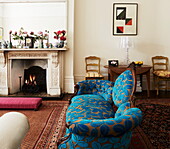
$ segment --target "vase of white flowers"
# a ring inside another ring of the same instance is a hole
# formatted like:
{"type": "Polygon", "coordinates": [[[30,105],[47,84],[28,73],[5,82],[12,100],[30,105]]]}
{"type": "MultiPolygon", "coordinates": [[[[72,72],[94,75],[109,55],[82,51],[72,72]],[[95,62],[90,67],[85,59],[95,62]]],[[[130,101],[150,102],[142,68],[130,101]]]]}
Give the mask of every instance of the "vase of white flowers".
{"type": "MultiPolygon", "coordinates": [[[[18,42],[17,48],[23,48],[26,35],[27,37],[28,35],[26,31],[24,31],[23,27],[21,27],[18,33],[16,32],[13,34],[12,35],[13,40],[17,40],[18,42]]],[[[11,32],[12,34],[12,31],[11,32]]]]}

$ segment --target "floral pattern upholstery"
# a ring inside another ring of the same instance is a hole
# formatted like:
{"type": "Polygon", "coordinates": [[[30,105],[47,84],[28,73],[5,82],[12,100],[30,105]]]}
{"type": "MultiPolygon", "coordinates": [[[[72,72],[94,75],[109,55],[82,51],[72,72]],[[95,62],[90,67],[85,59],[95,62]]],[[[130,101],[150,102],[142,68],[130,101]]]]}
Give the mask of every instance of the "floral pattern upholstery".
{"type": "Polygon", "coordinates": [[[79,87],[79,91],[78,91],[77,95],[88,94],[99,95],[105,99],[107,101],[111,103],[113,102],[112,99],[112,88],[114,84],[113,82],[105,80],[83,80],[85,81],[78,82],[79,87]]]}
{"type": "Polygon", "coordinates": [[[117,78],[114,86],[112,95],[114,103],[117,107],[118,107],[123,104],[123,103],[128,102],[129,99],[132,93],[132,91],[134,87],[135,80],[133,78],[132,72],[129,70],[124,71],[118,78],[117,78]]]}
{"type": "Polygon", "coordinates": [[[77,83],[81,86],[80,87],[78,93],[75,97],[73,97],[70,105],[68,108],[66,116],[66,122],[69,123],[69,127],[66,132],[67,139],[63,143],[58,146],[59,149],[111,149],[127,149],[129,146],[132,134],[132,130],[139,125],[142,119],[142,113],[140,109],[136,108],[131,108],[128,100],[132,92],[134,82],[131,71],[127,70],[119,76],[116,81],[114,87],[112,82],[103,80],[88,80],[77,83]],[[113,108],[113,101],[118,108],[115,114],[113,108]]]}
{"type": "Polygon", "coordinates": [[[116,112],[115,114],[115,118],[122,116],[127,109],[131,109],[129,108],[131,107],[130,102],[125,102],[127,103],[124,103],[120,106],[119,107],[116,112]]]}
{"type": "Polygon", "coordinates": [[[153,74],[157,76],[166,78],[170,78],[170,71],[154,71],[153,74]]]}
{"type": "Polygon", "coordinates": [[[80,100],[77,101],[79,102],[74,102],[68,107],[66,117],[66,122],[72,122],[72,120],[79,119],[105,119],[114,117],[114,112],[112,107],[110,103],[106,101],[102,100],[102,98],[100,96],[96,95],[78,95],[79,99],[84,99],[82,98],[86,97],[86,100],[84,102],[80,100]],[[89,98],[89,102],[88,100],[89,98]],[[83,96],[85,97],[82,97],[83,96]]]}

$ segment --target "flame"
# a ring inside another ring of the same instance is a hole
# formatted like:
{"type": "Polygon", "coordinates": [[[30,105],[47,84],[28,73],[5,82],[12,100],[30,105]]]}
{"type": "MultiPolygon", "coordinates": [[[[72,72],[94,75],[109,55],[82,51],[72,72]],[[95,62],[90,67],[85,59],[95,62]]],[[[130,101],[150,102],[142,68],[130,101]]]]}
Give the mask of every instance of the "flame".
{"type": "Polygon", "coordinates": [[[35,75],[32,76],[32,81],[36,80],[35,79],[35,75]]]}
{"type": "Polygon", "coordinates": [[[36,76],[34,75],[29,75],[29,79],[27,80],[26,78],[25,83],[26,84],[30,84],[37,85],[36,80],[35,82],[36,76]]]}
{"type": "Polygon", "coordinates": [[[25,81],[26,85],[28,82],[26,79],[25,81]]]}
{"type": "Polygon", "coordinates": [[[30,75],[29,78],[30,82],[32,82],[32,75],[30,75]]]}

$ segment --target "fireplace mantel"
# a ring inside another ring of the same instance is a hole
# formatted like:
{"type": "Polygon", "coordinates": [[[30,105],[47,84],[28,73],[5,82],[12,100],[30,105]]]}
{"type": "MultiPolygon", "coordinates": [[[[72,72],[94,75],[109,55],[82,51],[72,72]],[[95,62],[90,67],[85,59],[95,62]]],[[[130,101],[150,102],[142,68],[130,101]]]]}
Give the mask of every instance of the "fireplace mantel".
{"type": "Polygon", "coordinates": [[[9,49],[0,49],[0,52],[4,52],[17,51],[23,52],[26,51],[34,52],[35,51],[65,51],[69,49],[66,47],[63,48],[35,48],[21,49],[22,48],[18,49],[17,48],[9,49]]]}
{"type": "Polygon", "coordinates": [[[15,80],[17,80],[19,75],[23,76],[23,72],[19,68],[17,72],[17,68],[15,68],[15,72],[13,71],[14,67],[13,60],[18,60],[22,62],[20,63],[24,63],[23,59],[24,60],[37,60],[35,61],[41,60],[45,60],[47,64],[47,94],[54,96],[58,96],[60,95],[63,88],[63,79],[64,73],[63,75],[64,63],[64,57],[63,53],[69,49],[65,48],[53,48],[51,49],[1,49],[0,52],[0,95],[7,95],[12,94],[19,91],[19,82],[15,80]]]}

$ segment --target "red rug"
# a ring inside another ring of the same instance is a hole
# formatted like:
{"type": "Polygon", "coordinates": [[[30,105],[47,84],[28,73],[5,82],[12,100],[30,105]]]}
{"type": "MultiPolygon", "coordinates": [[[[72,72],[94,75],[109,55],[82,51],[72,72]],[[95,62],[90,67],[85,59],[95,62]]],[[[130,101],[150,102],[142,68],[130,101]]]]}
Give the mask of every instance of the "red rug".
{"type": "Polygon", "coordinates": [[[131,141],[130,148],[128,149],[152,149],[154,148],[152,144],[150,142],[148,138],[141,128],[138,126],[133,132],[131,141]]]}
{"type": "MultiPolygon", "coordinates": [[[[139,128],[137,128],[137,133],[140,133],[140,137],[144,137],[143,138],[139,140],[146,140],[146,142],[148,149],[153,149],[151,148],[158,149],[170,149],[170,132],[169,128],[170,128],[169,122],[170,118],[170,107],[167,103],[166,105],[150,103],[143,103],[136,106],[141,109],[143,113],[143,119],[141,124],[139,128]]],[[[135,139],[134,142],[132,143],[135,143],[135,139]]]]}
{"type": "MultiPolygon", "coordinates": [[[[65,118],[66,110],[68,106],[68,102],[66,101],[43,101],[43,103],[41,107],[40,107],[38,111],[28,110],[14,110],[24,114],[28,117],[30,124],[30,129],[23,142],[21,146],[22,149],[57,149],[57,145],[58,139],[62,137],[64,135],[65,131],[65,118]]],[[[137,127],[133,132],[130,148],[131,149],[154,149],[154,145],[151,142],[148,135],[146,135],[145,129],[142,127],[137,127]]],[[[15,111],[13,110],[0,110],[0,116],[5,113],[11,111],[15,111]]],[[[144,119],[146,119],[146,115],[144,110],[145,109],[150,107],[146,106],[144,109],[144,106],[140,107],[144,114],[145,114],[144,119]]],[[[149,126],[148,126],[143,123],[145,121],[143,121],[141,126],[147,126],[149,129],[149,126]]],[[[151,112],[150,114],[148,113],[151,117],[149,118],[152,118],[151,112]]]]}
{"type": "Polygon", "coordinates": [[[30,125],[30,129],[22,143],[21,148],[24,149],[57,149],[56,142],[58,142],[58,138],[61,138],[63,135],[65,131],[65,118],[66,110],[68,106],[68,102],[66,101],[43,101],[42,105],[41,106],[38,111],[30,110],[0,110],[0,116],[7,112],[12,111],[16,111],[20,112],[24,114],[28,117],[30,125]]]}

